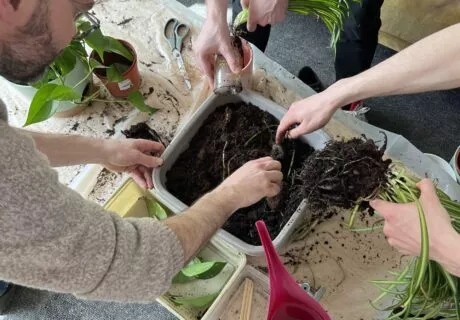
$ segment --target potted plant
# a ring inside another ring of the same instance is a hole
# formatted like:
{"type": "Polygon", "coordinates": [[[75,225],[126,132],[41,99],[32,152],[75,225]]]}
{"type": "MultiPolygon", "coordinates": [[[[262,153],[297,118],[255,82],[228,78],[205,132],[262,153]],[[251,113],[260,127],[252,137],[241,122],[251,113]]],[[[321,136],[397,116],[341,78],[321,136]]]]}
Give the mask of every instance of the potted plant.
{"type": "MultiPolygon", "coordinates": [[[[145,104],[144,96],[139,92],[140,79],[134,47],[126,50],[127,42],[121,42],[113,38],[104,36],[100,30],[98,20],[90,14],[86,14],[77,20],[77,27],[79,34],[50,65],[39,81],[29,85],[21,85],[13,84],[14,88],[22,94],[27,100],[31,101],[25,126],[44,121],[56,114],[71,116],[75,114],[92,101],[113,102],[113,100],[96,99],[100,93],[100,88],[92,92],[92,73],[107,73],[109,80],[122,82],[130,80],[129,90],[125,91],[123,97],[141,111],[153,113],[154,109],[145,104]],[[134,77],[127,77],[125,72],[116,63],[106,66],[86,52],[86,44],[101,55],[119,55],[133,61],[129,71],[133,70],[134,77]],[[117,73],[120,69],[123,72],[117,73]]],[[[110,83],[104,82],[110,91],[110,83]]],[[[121,95],[112,94],[117,97],[121,95]]]]}

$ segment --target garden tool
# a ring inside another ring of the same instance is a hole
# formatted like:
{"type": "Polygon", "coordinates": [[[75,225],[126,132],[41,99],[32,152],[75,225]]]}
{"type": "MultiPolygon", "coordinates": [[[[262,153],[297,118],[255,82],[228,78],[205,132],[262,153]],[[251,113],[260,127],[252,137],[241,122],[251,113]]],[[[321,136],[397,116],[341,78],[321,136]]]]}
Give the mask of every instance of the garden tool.
{"type": "Polygon", "coordinates": [[[188,90],[192,89],[191,83],[188,76],[183,58],[181,54],[181,51],[184,38],[186,37],[190,30],[189,26],[185,24],[181,23],[175,18],[171,18],[166,22],[164,30],[164,36],[168,42],[172,51],[172,54],[176,61],[178,65],[179,71],[184,80],[184,82],[188,90]]]}
{"type": "MultiPolygon", "coordinates": [[[[273,245],[264,221],[257,221],[256,225],[264,250],[268,268],[270,285],[270,293],[267,320],[330,320],[330,318],[325,310],[311,294],[305,292],[288,272],[281,261],[273,245]]],[[[304,289],[312,290],[307,283],[304,289]]],[[[324,291],[320,290],[317,293],[319,297],[324,291]]]]}

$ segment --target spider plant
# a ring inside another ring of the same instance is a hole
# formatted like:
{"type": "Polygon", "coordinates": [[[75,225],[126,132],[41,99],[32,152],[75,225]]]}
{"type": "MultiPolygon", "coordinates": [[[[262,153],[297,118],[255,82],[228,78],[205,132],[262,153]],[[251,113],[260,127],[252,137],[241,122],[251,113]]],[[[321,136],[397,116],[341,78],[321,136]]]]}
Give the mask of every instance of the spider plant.
{"type": "MultiPolygon", "coordinates": [[[[415,203],[418,209],[419,218],[421,229],[421,249],[419,257],[412,259],[406,267],[399,273],[390,273],[396,278],[392,280],[379,280],[371,282],[382,291],[381,295],[372,302],[373,307],[386,296],[393,296],[393,305],[386,309],[393,312],[387,319],[440,319],[460,319],[459,295],[458,291],[460,280],[446,271],[439,263],[429,260],[429,239],[424,210],[419,200],[420,192],[416,185],[420,179],[410,176],[401,166],[392,165],[387,184],[376,193],[377,198],[395,203],[415,203]]],[[[437,188],[437,195],[442,205],[448,212],[455,230],[460,233],[460,204],[452,200],[441,190],[437,188]]],[[[352,227],[357,211],[362,202],[370,199],[363,199],[356,204],[350,219],[349,226],[352,227]]]]}
{"type": "MultiPolygon", "coordinates": [[[[341,31],[343,28],[345,19],[347,18],[350,12],[349,1],[360,2],[360,0],[289,0],[288,11],[298,13],[304,15],[315,15],[322,20],[331,34],[331,40],[330,44],[334,50],[339,39],[341,31]]],[[[249,9],[246,8],[241,11],[235,19],[234,24],[235,28],[240,25],[247,22],[249,15],[249,9]]]]}

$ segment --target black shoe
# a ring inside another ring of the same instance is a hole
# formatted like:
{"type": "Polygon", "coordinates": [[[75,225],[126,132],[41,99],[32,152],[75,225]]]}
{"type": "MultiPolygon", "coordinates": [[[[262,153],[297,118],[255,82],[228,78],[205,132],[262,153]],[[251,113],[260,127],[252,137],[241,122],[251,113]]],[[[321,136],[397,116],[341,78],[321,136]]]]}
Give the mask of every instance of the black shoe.
{"type": "Polygon", "coordinates": [[[324,87],[322,83],[319,79],[317,75],[310,67],[306,66],[301,69],[298,74],[298,78],[303,82],[309,86],[315,91],[319,93],[320,92],[324,90],[324,87]]]}
{"type": "Polygon", "coordinates": [[[7,289],[5,293],[1,296],[0,297],[0,315],[4,315],[10,304],[14,295],[16,288],[17,287],[12,284],[9,284],[7,289]]]}

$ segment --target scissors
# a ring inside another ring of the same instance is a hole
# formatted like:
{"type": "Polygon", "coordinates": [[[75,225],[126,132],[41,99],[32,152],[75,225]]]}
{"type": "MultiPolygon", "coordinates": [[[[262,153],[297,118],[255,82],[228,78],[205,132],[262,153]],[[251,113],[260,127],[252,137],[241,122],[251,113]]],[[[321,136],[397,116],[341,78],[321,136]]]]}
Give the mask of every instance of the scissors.
{"type": "Polygon", "coordinates": [[[166,22],[164,30],[164,35],[169,44],[171,48],[173,57],[176,59],[180,72],[184,80],[186,87],[191,91],[191,83],[188,76],[183,59],[181,53],[182,44],[185,37],[186,37],[190,30],[189,26],[185,24],[180,23],[177,19],[171,18],[166,22]]]}

